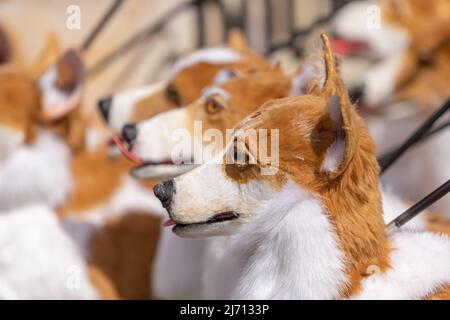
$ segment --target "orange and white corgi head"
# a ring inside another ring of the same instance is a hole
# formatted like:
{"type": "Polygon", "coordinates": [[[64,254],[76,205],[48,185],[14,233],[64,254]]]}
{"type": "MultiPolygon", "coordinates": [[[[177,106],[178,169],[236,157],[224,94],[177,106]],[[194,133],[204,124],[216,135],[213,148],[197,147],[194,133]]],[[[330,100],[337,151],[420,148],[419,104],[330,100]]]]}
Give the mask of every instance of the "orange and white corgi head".
{"type": "Polygon", "coordinates": [[[59,126],[65,127],[63,117],[79,105],[79,101],[83,84],[83,67],[76,53],[70,51],[55,64],[48,67],[48,56],[56,57],[54,50],[49,50],[49,45],[53,46],[53,40],[51,39],[31,68],[25,71],[11,66],[0,70],[0,77],[0,152],[4,158],[22,144],[33,141],[37,125],[59,126]],[[39,78],[36,74],[42,74],[39,78]]]}
{"type": "Polygon", "coordinates": [[[120,134],[125,124],[138,122],[150,118],[155,115],[168,110],[181,107],[193,102],[200,96],[204,88],[215,83],[221,83],[232,77],[235,72],[244,72],[254,69],[266,68],[269,64],[265,59],[248,49],[242,36],[239,32],[235,31],[230,33],[227,47],[220,47],[201,49],[178,61],[170,71],[169,79],[163,82],[118,93],[103,99],[98,102],[99,109],[108,126],[115,132],[120,134]]]}
{"type": "MultiPolygon", "coordinates": [[[[445,91],[434,89],[427,85],[432,77],[428,76],[429,70],[433,71],[432,60],[441,60],[436,63],[450,67],[450,62],[439,58],[439,50],[445,50],[448,56],[450,49],[446,49],[441,45],[450,41],[450,17],[448,13],[450,9],[450,3],[445,0],[386,0],[382,1],[359,1],[351,3],[339,11],[334,21],[334,30],[337,36],[334,40],[335,51],[347,57],[343,72],[348,75],[349,82],[351,77],[363,79],[354,86],[362,93],[361,100],[366,106],[375,107],[390,101],[411,100],[421,106],[427,103],[420,97],[425,94],[429,98],[436,94],[445,95],[445,91]],[[366,59],[368,66],[362,68],[358,76],[350,76],[360,63],[360,58],[366,59]],[[407,97],[403,93],[396,94],[405,87],[414,87],[415,94],[411,94],[407,97]]],[[[434,74],[439,78],[439,71],[435,70],[434,74]]]]}
{"type": "MultiPolygon", "coordinates": [[[[247,117],[236,127],[229,143],[219,156],[211,161],[185,174],[155,186],[155,193],[169,213],[170,219],[164,226],[174,225],[174,231],[177,235],[185,237],[197,237],[221,235],[235,233],[243,223],[250,223],[259,216],[269,214],[275,221],[292,206],[306,199],[320,199],[324,208],[328,205],[326,201],[330,189],[346,190],[349,180],[358,181],[354,167],[363,166],[370,177],[371,189],[377,190],[377,167],[373,142],[368,136],[366,129],[350,102],[345,88],[336,70],[327,37],[323,35],[326,76],[324,86],[317,83],[309,88],[308,94],[297,97],[290,97],[267,102],[258,110],[247,117]],[[273,155],[274,150],[279,160],[268,162],[264,155],[273,155]],[[366,158],[361,158],[358,154],[360,148],[367,148],[366,158]]],[[[328,211],[335,212],[334,208],[328,207],[328,211]]]]}
{"type": "MultiPolygon", "coordinates": [[[[270,68],[257,70],[239,75],[218,86],[214,86],[205,90],[200,98],[187,106],[162,113],[148,120],[124,127],[123,137],[129,144],[131,153],[143,163],[140,169],[160,163],[176,163],[195,164],[202,163],[211,157],[204,150],[208,146],[217,151],[223,148],[227,129],[231,130],[238,122],[268,100],[288,96],[291,89],[291,78],[285,75],[279,67],[275,66],[270,68]]],[[[138,172],[139,168],[132,170],[135,176],[139,176],[138,172]]]]}

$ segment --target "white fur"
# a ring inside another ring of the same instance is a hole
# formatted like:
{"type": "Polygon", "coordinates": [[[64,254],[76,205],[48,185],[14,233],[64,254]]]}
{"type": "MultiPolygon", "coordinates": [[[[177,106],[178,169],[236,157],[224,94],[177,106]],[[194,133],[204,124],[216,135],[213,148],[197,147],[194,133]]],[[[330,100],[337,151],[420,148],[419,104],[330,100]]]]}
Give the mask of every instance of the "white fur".
{"type": "Polygon", "coordinates": [[[113,95],[112,100],[112,104],[110,108],[108,122],[111,129],[120,134],[123,127],[127,122],[133,111],[137,103],[141,100],[152,95],[161,90],[163,90],[165,83],[162,82],[154,84],[129,90],[113,95]]]}
{"type": "Polygon", "coordinates": [[[90,210],[83,212],[69,212],[67,217],[63,223],[66,229],[75,241],[82,252],[87,253],[88,244],[91,237],[97,230],[103,226],[106,221],[132,211],[146,212],[157,216],[161,216],[165,213],[160,203],[156,198],[151,190],[140,186],[138,182],[127,176],[119,188],[107,202],[90,210]]]}
{"type": "MultiPolygon", "coordinates": [[[[383,215],[385,223],[388,224],[409,208],[410,206],[391,190],[391,187],[383,187],[381,191],[382,193],[383,215]]],[[[422,213],[415,217],[406,224],[408,229],[420,230],[425,231],[427,227],[427,223],[426,214],[422,213]]]]}
{"type": "MultiPolygon", "coordinates": [[[[340,250],[333,233],[331,224],[317,199],[290,181],[272,200],[261,205],[256,211],[254,219],[248,221],[238,235],[232,237],[231,243],[235,246],[228,246],[228,253],[222,256],[227,259],[238,253],[233,251],[244,252],[243,256],[241,274],[231,297],[241,299],[330,299],[339,297],[339,289],[345,284],[346,276],[343,270],[343,254],[340,250]]],[[[205,264],[205,269],[210,268],[205,264]]]]}
{"type": "Polygon", "coordinates": [[[224,69],[220,71],[219,71],[214,78],[213,83],[213,85],[218,86],[219,86],[228,81],[236,77],[236,75],[233,71],[233,70],[228,69],[224,69]]]}
{"type": "Polygon", "coordinates": [[[13,150],[22,144],[25,138],[24,133],[20,131],[9,128],[4,126],[0,126],[0,165],[2,160],[9,156],[13,150]]]}
{"type": "Polygon", "coordinates": [[[305,90],[312,79],[315,79],[320,87],[323,88],[325,80],[325,66],[323,61],[314,61],[305,63],[302,70],[298,74],[293,77],[291,82],[292,84],[291,90],[289,96],[299,96],[307,93],[305,90]]]}
{"type": "Polygon", "coordinates": [[[345,140],[337,138],[333,143],[328,149],[325,156],[324,161],[322,164],[321,169],[322,171],[331,172],[335,171],[342,162],[343,160],[345,149],[345,140]]]}
{"type": "Polygon", "coordinates": [[[217,95],[224,99],[225,101],[229,101],[230,97],[230,95],[228,92],[221,88],[216,86],[214,86],[205,89],[201,97],[200,98],[201,101],[204,101],[209,98],[217,95]]]}
{"type": "Polygon", "coordinates": [[[149,179],[168,180],[187,172],[197,167],[196,164],[189,165],[189,164],[178,165],[168,164],[160,164],[156,165],[147,165],[143,167],[139,167],[132,170],[132,176],[141,179],[149,179]]]}
{"type": "Polygon", "coordinates": [[[376,4],[380,5],[378,1],[357,1],[348,4],[345,7],[338,11],[333,21],[333,30],[340,36],[350,40],[367,41],[370,47],[371,54],[377,57],[386,57],[404,51],[408,46],[410,39],[406,32],[394,26],[390,25],[386,21],[381,21],[379,29],[367,25],[372,21],[373,14],[367,11],[370,6],[376,4]]]}
{"type": "Polygon", "coordinates": [[[38,83],[42,93],[42,105],[46,110],[51,108],[56,105],[60,105],[64,104],[70,95],[58,89],[55,85],[58,75],[58,71],[56,66],[52,66],[44,73],[38,83]]]}
{"type": "Polygon", "coordinates": [[[179,142],[172,138],[172,134],[178,129],[184,129],[188,125],[187,120],[187,113],[186,108],[178,108],[157,115],[148,120],[141,122],[137,125],[138,134],[133,145],[132,151],[145,161],[153,161],[157,162],[172,159],[172,150],[179,142]]]}
{"type": "Polygon", "coordinates": [[[88,278],[85,262],[59,224],[55,213],[42,206],[32,206],[0,214],[0,299],[91,299],[98,298],[98,294],[92,287],[88,278]]]}
{"type": "Polygon", "coordinates": [[[450,238],[426,232],[421,232],[404,229],[394,233],[391,237],[393,248],[391,256],[391,261],[392,269],[388,270],[385,274],[374,275],[362,281],[362,292],[353,298],[357,299],[399,299],[406,300],[423,298],[441,287],[443,284],[450,283],[450,238]]]}
{"type": "Polygon", "coordinates": [[[51,207],[56,207],[62,204],[71,190],[71,175],[69,165],[70,158],[69,151],[65,144],[53,135],[44,131],[40,131],[37,140],[33,145],[25,145],[21,147],[8,157],[0,166],[0,210],[5,210],[24,205],[39,203],[43,203],[51,207]]]}
{"type": "Polygon", "coordinates": [[[215,64],[228,64],[236,62],[242,59],[241,55],[237,52],[229,48],[221,47],[217,47],[213,48],[209,48],[200,50],[195,52],[184,58],[179,60],[173,67],[170,73],[170,78],[172,79],[178,74],[184,70],[196,64],[202,63],[215,64]]]}
{"type": "Polygon", "coordinates": [[[402,53],[393,55],[379,63],[371,69],[367,71],[363,79],[364,89],[364,101],[370,106],[378,106],[388,98],[394,92],[398,75],[402,69],[404,58],[402,53]]]}

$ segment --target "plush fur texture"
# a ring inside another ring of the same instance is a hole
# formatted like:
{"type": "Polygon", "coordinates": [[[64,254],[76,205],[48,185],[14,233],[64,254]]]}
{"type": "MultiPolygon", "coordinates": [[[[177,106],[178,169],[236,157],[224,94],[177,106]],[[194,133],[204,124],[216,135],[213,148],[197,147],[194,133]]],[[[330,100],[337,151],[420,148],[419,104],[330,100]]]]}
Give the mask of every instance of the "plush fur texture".
{"type": "Polygon", "coordinates": [[[405,227],[404,229],[396,232],[391,236],[392,245],[391,264],[391,269],[382,274],[377,274],[363,280],[361,292],[353,298],[358,299],[400,299],[404,300],[419,299],[429,296],[433,296],[434,293],[450,282],[450,242],[448,237],[441,236],[427,232],[413,231],[405,227]]]}
{"type": "MultiPolygon", "coordinates": [[[[183,237],[196,237],[231,235],[240,239],[230,251],[220,256],[218,260],[236,256],[236,252],[242,257],[239,282],[232,296],[246,298],[349,298],[377,293],[375,289],[366,286],[367,279],[392,272],[399,283],[410,274],[399,265],[394,250],[405,251],[407,256],[401,256],[402,263],[414,261],[420,263],[420,246],[409,250],[404,243],[393,241],[388,237],[383,219],[378,179],[379,170],[375,155],[375,147],[366,127],[352,106],[336,69],[327,36],[322,35],[326,76],[324,88],[311,86],[309,95],[275,100],[265,104],[255,113],[243,120],[236,128],[236,137],[251,129],[280,129],[280,151],[279,168],[273,176],[261,175],[264,162],[239,164],[218,163],[214,160],[173,180],[174,193],[167,209],[175,225],[174,232],[183,237]],[[338,157],[328,148],[342,139],[345,146],[343,154],[338,157]],[[322,166],[328,157],[340,158],[339,164],[330,168],[322,166]],[[231,212],[234,218],[223,220],[214,218],[231,212]],[[254,235],[259,235],[256,241],[251,241],[254,235]],[[312,215],[302,220],[304,214],[312,215]],[[204,185],[213,186],[205,190],[204,185]]],[[[440,267],[447,264],[448,254],[442,256],[445,250],[429,253],[436,261],[429,270],[417,268],[414,278],[421,285],[410,290],[415,297],[426,298],[430,292],[441,289],[448,283],[447,274],[440,267]],[[435,272],[438,277],[429,276],[435,272]]],[[[254,151],[245,150],[248,159],[260,157],[254,151]]],[[[442,238],[442,249],[450,244],[450,239],[442,238]]],[[[223,152],[223,159],[231,147],[231,143],[223,152]]],[[[214,263],[204,268],[217,267],[221,263],[214,263]]],[[[421,233],[423,238],[434,237],[429,234],[421,233]]],[[[390,284],[383,283],[387,289],[390,284]]]]}
{"type": "Polygon", "coordinates": [[[152,87],[152,91],[140,90],[129,90],[112,96],[111,118],[107,121],[109,126],[118,133],[121,133],[122,126],[126,123],[133,123],[145,120],[165,111],[190,104],[202,94],[203,89],[217,81],[220,71],[224,69],[239,73],[257,69],[266,68],[270,65],[268,61],[248,48],[244,36],[239,32],[235,30],[230,32],[227,47],[208,48],[197,51],[179,60],[171,69],[169,78],[159,87],[152,87]]]}
{"type": "Polygon", "coordinates": [[[35,143],[31,145],[23,145],[12,153],[4,162],[0,164],[0,206],[1,210],[6,210],[25,205],[43,203],[55,208],[63,204],[72,189],[71,173],[69,167],[70,158],[68,149],[65,144],[53,135],[44,131],[39,132],[35,143]]]}
{"type": "Polygon", "coordinates": [[[77,249],[61,227],[54,212],[42,206],[33,206],[0,213],[0,244],[1,250],[0,295],[2,299],[91,299],[100,297],[92,286],[88,277],[87,266],[77,249]]]}
{"type": "Polygon", "coordinates": [[[10,128],[24,137],[21,147],[15,146],[0,165],[2,207],[7,208],[30,204],[44,204],[57,209],[59,216],[68,219],[64,224],[64,229],[79,248],[85,259],[95,250],[95,258],[90,261],[89,270],[92,282],[100,291],[102,298],[149,298],[149,268],[157,242],[159,219],[151,214],[150,209],[161,210],[150,189],[152,185],[145,186],[132,180],[126,175],[131,164],[124,158],[110,159],[105,146],[87,150],[85,142],[87,133],[86,120],[81,112],[80,103],[67,105],[58,101],[56,109],[48,108],[43,112],[40,90],[48,89],[54,81],[65,88],[70,85],[71,72],[67,69],[63,59],[56,64],[58,71],[57,75],[49,73],[53,79],[44,79],[46,86],[39,87],[35,78],[14,68],[0,75],[3,79],[0,89],[0,127],[10,128]],[[126,234],[133,234],[133,223],[136,231],[136,238],[130,237],[135,249],[133,254],[149,260],[145,263],[138,259],[128,264],[124,264],[121,253],[129,249],[123,243],[128,241],[126,234]],[[120,276],[125,265],[129,267],[132,273],[143,277],[141,282],[135,280],[125,283],[120,276]],[[114,232],[109,241],[97,241],[105,224],[112,230],[116,225],[121,232],[114,232]],[[148,215],[138,219],[122,218],[130,211],[134,213],[144,212],[148,215]],[[112,273],[107,263],[122,265],[112,273]],[[102,244],[111,255],[100,255],[102,244]],[[154,228],[139,229],[143,223],[154,228]],[[135,244],[151,241],[146,247],[135,244]],[[126,227],[120,228],[123,223],[126,227]]]}

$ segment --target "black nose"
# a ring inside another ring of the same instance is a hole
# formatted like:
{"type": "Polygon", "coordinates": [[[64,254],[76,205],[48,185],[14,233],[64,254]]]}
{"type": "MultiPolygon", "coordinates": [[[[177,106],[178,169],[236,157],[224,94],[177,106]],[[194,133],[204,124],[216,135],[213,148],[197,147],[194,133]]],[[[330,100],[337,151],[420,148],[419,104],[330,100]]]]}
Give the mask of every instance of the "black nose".
{"type": "Polygon", "coordinates": [[[173,180],[169,180],[158,184],[154,186],[153,190],[156,197],[161,201],[162,205],[165,209],[169,207],[174,193],[174,189],[173,180]]]}
{"type": "Polygon", "coordinates": [[[365,88],[364,89],[364,84],[360,84],[351,90],[350,89],[349,95],[352,103],[355,103],[361,100],[362,100],[364,94],[365,88]]]}
{"type": "Polygon", "coordinates": [[[98,109],[99,107],[100,112],[103,117],[105,121],[108,121],[109,116],[109,112],[112,104],[112,96],[105,98],[98,101],[97,103],[98,109]]]}
{"type": "Polygon", "coordinates": [[[129,143],[131,143],[136,139],[138,131],[136,125],[134,124],[126,124],[122,129],[122,135],[125,141],[129,143]]]}

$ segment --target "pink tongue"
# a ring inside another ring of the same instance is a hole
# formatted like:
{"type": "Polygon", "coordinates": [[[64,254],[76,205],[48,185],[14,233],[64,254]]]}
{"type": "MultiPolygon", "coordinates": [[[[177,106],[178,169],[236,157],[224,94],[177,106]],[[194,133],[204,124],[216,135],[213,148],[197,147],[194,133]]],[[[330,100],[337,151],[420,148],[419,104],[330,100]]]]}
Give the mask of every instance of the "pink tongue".
{"type": "Polygon", "coordinates": [[[170,219],[166,220],[162,225],[163,227],[167,227],[172,226],[177,224],[174,220],[170,219]]]}

